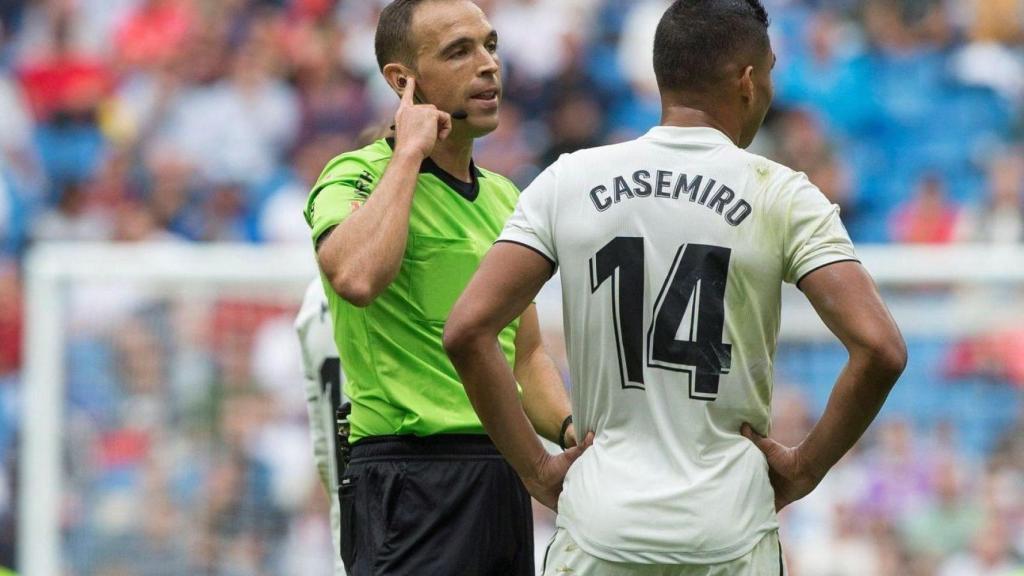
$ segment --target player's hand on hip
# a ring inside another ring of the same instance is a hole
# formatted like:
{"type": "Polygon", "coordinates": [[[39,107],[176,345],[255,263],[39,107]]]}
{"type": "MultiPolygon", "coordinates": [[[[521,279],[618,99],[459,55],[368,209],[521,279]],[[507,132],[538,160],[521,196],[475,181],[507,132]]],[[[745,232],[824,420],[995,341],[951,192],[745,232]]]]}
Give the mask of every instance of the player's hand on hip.
{"type": "Polygon", "coordinates": [[[769,478],[775,494],[775,509],[778,511],[809,494],[821,481],[821,477],[814,474],[806,464],[802,461],[799,447],[787,447],[770,438],[758,434],[749,423],[744,423],[741,428],[741,434],[748,439],[765,455],[769,468],[769,478]]]}
{"type": "Polygon", "coordinates": [[[582,444],[567,449],[560,454],[547,454],[538,464],[533,475],[523,478],[524,485],[532,496],[542,504],[557,512],[558,499],[562,489],[565,476],[572,465],[593,443],[593,433],[589,433],[582,444]]]}
{"type": "Polygon", "coordinates": [[[567,428],[564,437],[564,442],[566,449],[577,446],[578,440],[576,436],[575,427],[573,423],[570,423],[567,428]]]}
{"type": "Polygon", "coordinates": [[[429,104],[415,104],[416,79],[409,77],[402,96],[401,103],[395,117],[396,143],[396,153],[411,153],[425,159],[431,155],[437,143],[447,138],[452,129],[452,120],[450,115],[429,104]]]}

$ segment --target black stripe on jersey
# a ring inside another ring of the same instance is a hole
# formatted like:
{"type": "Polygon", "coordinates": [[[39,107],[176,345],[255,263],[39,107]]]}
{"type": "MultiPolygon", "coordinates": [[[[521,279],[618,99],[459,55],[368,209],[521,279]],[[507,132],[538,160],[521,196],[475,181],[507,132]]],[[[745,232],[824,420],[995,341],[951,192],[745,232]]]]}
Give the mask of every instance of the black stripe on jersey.
{"type": "Polygon", "coordinates": [[[337,414],[341,406],[341,382],[340,359],[335,357],[325,358],[320,370],[320,376],[323,387],[322,394],[329,394],[331,426],[331,441],[330,445],[334,447],[334,455],[337,486],[341,486],[343,462],[343,457],[339,441],[339,434],[337,414]]]}
{"type": "Polygon", "coordinates": [[[541,575],[546,571],[546,567],[548,562],[548,558],[556,536],[557,536],[557,529],[556,531],[556,535],[553,535],[551,540],[548,544],[545,550],[542,562],[541,571],[541,575]]]}
{"type": "Polygon", "coordinates": [[[779,576],[784,576],[784,570],[783,551],[781,545],[781,540],[778,541],[779,559],[779,576]]]}
{"type": "MultiPolygon", "coordinates": [[[[439,166],[429,156],[423,160],[419,169],[420,174],[428,173],[435,176],[451,189],[470,202],[474,202],[479,194],[479,179],[485,176],[476,166],[471,158],[469,169],[471,180],[470,182],[464,182],[446,171],[439,166]]],[[[394,138],[385,138],[386,142],[393,151],[395,147],[395,142],[394,138]]]]}
{"type": "Polygon", "coordinates": [[[317,237],[315,241],[315,250],[319,250],[323,242],[334,232],[338,225],[335,225],[328,228],[317,237]]]}
{"type": "Polygon", "coordinates": [[[552,276],[557,268],[557,263],[548,256],[539,250],[535,248],[524,243],[519,242],[511,240],[506,240],[498,239],[494,244],[502,243],[506,243],[518,245],[526,248],[534,252],[539,255],[543,258],[551,265],[552,269],[552,276]]]}
{"type": "Polygon", "coordinates": [[[811,270],[806,273],[798,279],[795,284],[798,289],[800,288],[800,284],[806,277],[815,272],[823,268],[836,264],[844,262],[855,262],[860,263],[859,259],[850,258],[846,258],[826,263],[811,270]]]}

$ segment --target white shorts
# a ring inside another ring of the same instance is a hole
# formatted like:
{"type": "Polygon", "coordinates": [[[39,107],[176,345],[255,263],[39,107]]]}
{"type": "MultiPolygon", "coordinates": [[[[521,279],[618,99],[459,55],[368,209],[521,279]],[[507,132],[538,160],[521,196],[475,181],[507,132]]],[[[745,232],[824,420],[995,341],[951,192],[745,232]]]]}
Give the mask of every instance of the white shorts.
{"type": "Polygon", "coordinates": [[[542,576],[751,576],[783,576],[789,572],[785,568],[777,530],[768,534],[746,555],[725,563],[706,565],[670,565],[621,563],[602,560],[583,551],[564,528],[558,528],[548,548],[542,570],[542,576]]]}

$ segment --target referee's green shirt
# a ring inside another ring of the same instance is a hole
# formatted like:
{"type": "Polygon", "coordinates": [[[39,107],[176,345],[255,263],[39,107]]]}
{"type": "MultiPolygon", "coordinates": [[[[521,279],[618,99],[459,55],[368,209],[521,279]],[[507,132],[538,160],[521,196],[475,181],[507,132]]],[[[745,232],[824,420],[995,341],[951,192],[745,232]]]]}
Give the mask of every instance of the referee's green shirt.
{"type": "MultiPolygon", "coordinates": [[[[421,436],[437,434],[485,433],[442,346],[443,327],[452,307],[515,207],[519,192],[509,179],[471,165],[472,184],[460,182],[428,159],[422,164],[411,211],[408,240],[399,274],[392,284],[366,308],[359,308],[345,301],[324,281],[334,327],[334,333],[345,374],[345,391],[352,404],[350,441],[370,436],[411,434],[421,436]]],[[[326,231],[342,222],[369,198],[392,158],[392,143],[382,139],[363,149],[338,156],[329,163],[311,192],[305,214],[315,242],[326,231]]],[[[510,365],[514,363],[517,321],[500,332],[500,344],[510,365]]]]}

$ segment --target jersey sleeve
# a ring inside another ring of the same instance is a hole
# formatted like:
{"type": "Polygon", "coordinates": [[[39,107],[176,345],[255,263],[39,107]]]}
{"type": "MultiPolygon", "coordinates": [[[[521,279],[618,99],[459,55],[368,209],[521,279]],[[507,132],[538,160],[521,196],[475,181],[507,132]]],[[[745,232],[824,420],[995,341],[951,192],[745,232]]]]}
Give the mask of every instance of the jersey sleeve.
{"type": "Polygon", "coordinates": [[[308,286],[294,325],[299,341],[303,374],[307,380],[318,380],[319,363],[316,357],[318,349],[317,340],[318,323],[322,312],[322,307],[326,306],[326,299],[323,295],[323,289],[319,278],[314,278],[308,286]]]}
{"type": "Polygon", "coordinates": [[[788,181],[784,193],[789,197],[786,205],[783,248],[785,261],[784,278],[786,282],[796,284],[808,274],[821,267],[837,262],[858,260],[855,249],[841,220],[839,207],[829,201],[819,189],[803,174],[794,174],[788,181]]]}
{"type": "Polygon", "coordinates": [[[315,244],[324,232],[341,223],[365,203],[381,176],[373,165],[361,157],[353,155],[341,155],[329,164],[310,193],[304,216],[312,231],[312,238],[315,244]]]}
{"type": "Polygon", "coordinates": [[[514,243],[530,248],[541,255],[557,267],[557,254],[554,246],[553,227],[554,204],[556,200],[560,160],[544,171],[521,194],[512,215],[507,222],[497,241],[514,243]]]}

